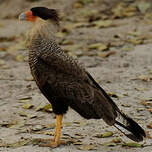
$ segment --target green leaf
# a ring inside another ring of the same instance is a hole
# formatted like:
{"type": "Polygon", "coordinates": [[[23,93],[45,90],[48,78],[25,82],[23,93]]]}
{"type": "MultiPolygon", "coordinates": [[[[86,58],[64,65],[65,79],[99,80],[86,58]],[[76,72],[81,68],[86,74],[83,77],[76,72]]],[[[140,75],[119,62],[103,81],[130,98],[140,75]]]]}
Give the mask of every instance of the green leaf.
{"type": "Polygon", "coordinates": [[[105,138],[113,136],[113,132],[109,131],[110,132],[106,132],[101,134],[98,134],[94,137],[101,138],[105,138]]]}
{"type": "Polygon", "coordinates": [[[143,145],[138,143],[132,142],[128,142],[130,143],[126,143],[122,144],[123,148],[124,146],[127,147],[142,147],[143,145]]]}
{"type": "Polygon", "coordinates": [[[52,106],[51,104],[46,104],[43,103],[39,104],[39,105],[36,109],[36,111],[51,112],[53,111],[52,106]]]}
{"type": "Polygon", "coordinates": [[[108,27],[112,26],[113,21],[111,20],[100,20],[98,21],[93,22],[93,25],[94,23],[96,27],[100,28],[104,27],[108,27]]]}

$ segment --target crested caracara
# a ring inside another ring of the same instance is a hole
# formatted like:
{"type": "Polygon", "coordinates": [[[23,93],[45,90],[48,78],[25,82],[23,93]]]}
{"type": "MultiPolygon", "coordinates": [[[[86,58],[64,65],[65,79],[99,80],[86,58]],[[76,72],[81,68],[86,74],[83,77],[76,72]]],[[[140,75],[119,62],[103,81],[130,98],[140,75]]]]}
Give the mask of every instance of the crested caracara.
{"type": "Polygon", "coordinates": [[[83,117],[87,119],[103,119],[109,126],[114,126],[126,135],[126,136],[135,141],[142,141],[144,136],[146,136],[144,131],[137,123],[122,112],[114,102],[100,86],[92,77],[87,71],[84,67],[83,67],[75,60],[70,56],[65,53],[55,41],[54,33],[58,31],[59,25],[59,19],[57,11],[54,9],[49,9],[45,7],[35,7],[30,10],[21,14],[18,19],[23,20],[30,21],[33,23],[33,27],[31,31],[30,39],[29,54],[29,63],[32,75],[38,87],[42,93],[48,100],[52,105],[53,111],[56,115],[56,129],[54,139],[49,141],[51,142],[45,146],[56,147],[63,142],[60,139],[61,133],[62,117],[67,111],[69,106],[70,107],[80,114],[83,117]]]}

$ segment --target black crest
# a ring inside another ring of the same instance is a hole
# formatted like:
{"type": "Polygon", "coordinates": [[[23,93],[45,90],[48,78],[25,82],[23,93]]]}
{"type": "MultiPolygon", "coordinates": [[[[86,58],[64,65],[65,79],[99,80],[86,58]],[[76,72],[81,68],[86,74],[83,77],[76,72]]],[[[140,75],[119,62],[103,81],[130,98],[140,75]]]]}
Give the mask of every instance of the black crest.
{"type": "Polygon", "coordinates": [[[56,10],[54,9],[49,9],[45,7],[35,7],[31,8],[31,10],[32,11],[34,16],[37,16],[45,20],[50,19],[55,21],[58,22],[59,20],[58,14],[56,10]]]}

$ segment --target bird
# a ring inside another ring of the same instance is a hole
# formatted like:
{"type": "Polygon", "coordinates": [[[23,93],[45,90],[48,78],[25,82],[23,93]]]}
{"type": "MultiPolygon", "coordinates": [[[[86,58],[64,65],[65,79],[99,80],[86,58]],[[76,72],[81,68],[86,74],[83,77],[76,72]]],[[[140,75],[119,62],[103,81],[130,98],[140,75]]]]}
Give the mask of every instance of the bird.
{"type": "Polygon", "coordinates": [[[29,52],[29,64],[32,75],[37,85],[41,92],[47,99],[52,105],[52,109],[56,116],[56,127],[54,137],[49,143],[44,145],[53,148],[60,145],[64,142],[61,138],[62,119],[64,114],[67,112],[69,107],[75,110],[81,116],[86,119],[103,119],[108,125],[116,127],[119,130],[125,135],[132,140],[138,142],[142,141],[146,135],[145,130],[131,118],[122,112],[108,94],[100,86],[86,69],[83,65],[62,50],[62,49],[56,41],[55,33],[59,31],[60,27],[59,20],[59,15],[58,10],[45,7],[38,6],[24,12],[19,15],[19,20],[23,20],[28,21],[34,23],[30,33],[29,52]]]}

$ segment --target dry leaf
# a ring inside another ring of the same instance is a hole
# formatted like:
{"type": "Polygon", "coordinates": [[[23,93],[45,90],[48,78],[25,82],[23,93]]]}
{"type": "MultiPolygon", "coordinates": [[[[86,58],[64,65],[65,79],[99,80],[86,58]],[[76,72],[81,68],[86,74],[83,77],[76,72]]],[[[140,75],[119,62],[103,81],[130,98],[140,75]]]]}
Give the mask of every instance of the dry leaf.
{"type": "Polygon", "coordinates": [[[95,44],[90,44],[88,47],[89,50],[94,49],[98,49],[96,50],[102,51],[107,49],[107,45],[100,43],[93,43],[95,44]]]}
{"type": "Polygon", "coordinates": [[[130,43],[131,43],[135,45],[139,44],[143,44],[144,40],[140,38],[136,37],[138,38],[133,38],[126,41],[130,43]]]}
{"type": "Polygon", "coordinates": [[[94,25],[99,28],[105,27],[109,27],[112,26],[113,21],[111,20],[100,20],[93,22],[93,26],[94,25]]]}
{"type": "Polygon", "coordinates": [[[138,143],[132,142],[128,142],[130,143],[126,143],[122,144],[123,148],[124,146],[127,147],[142,147],[143,145],[138,143]]]}
{"type": "Polygon", "coordinates": [[[147,75],[140,75],[138,78],[141,80],[146,81],[150,81],[152,79],[147,75]]]}
{"type": "Polygon", "coordinates": [[[30,104],[30,103],[26,103],[21,106],[25,109],[30,109],[34,107],[35,106],[30,104]]]}
{"type": "Polygon", "coordinates": [[[97,147],[96,146],[95,144],[92,144],[88,145],[83,145],[78,147],[79,150],[85,150],[83,151],[93,150],[97,147]]]}
{"type": "Polygon", "coordinates": [[[73,45],[68,45],[63,49],[67,52],[68,52],[72,53],[72,51],[75,51],[81,48],[81,45],[79,44],[75,44],[73,45]]]}
{"type": "Polygon", "coordinates": [[[113,136],[113,132],[109,131],[110,132],[107,132],[100,134],[95,135],[95,137],[100,138],[104,138],[113,136]]]}
{"type": "Polygon", "coordinates": [[[148,109],[151,114],[152,112],[152,108],[150,109],[148,109]]]}
{"type": "Polygon", "coordinates": [[[23,111],[22,111],[18,113],[20,114],[19,115],[23,117],[28,117],[27,113],[23,111]]]}
{"type": "Polygon", "coordinates": [[[39,104],[39,105],[36,109],[36,111],[51,112],[53,111],[52,106],[51,104],[46,104],[43,103],[39,104]]]}
{"type": "Polygon", "coordinates": [[[111,97],[116,98],[120,98],[120,96],[113,92],[108,92],[108,95],[111,97]]]}
{"type": "Polygon", "coordinates": [[[106,51],[108,52],[103,52],[98,55],[102,57],[104,57],[102,58],[109,57],[111,55],[117,54],[116,53],[116,51],[106,51]]]}
{"type": "MultiPolygon", "coordinates": [[[[46,130],[48,131],[39,131],[35,133],[37,134],[41,134],[53,136],[54,134],[54,132],[52,132],[49,130],[50,131],[46,130]]],[[[42,127],[42,129],[43,129],[43,128],[42,127]]]]}
{"type": "Polygon", "coordinates": [[[76,121],[72,123],[76,124],[78,126],[85,126],[89,123],[86,121],[79,121],[81,122],[76,121]]]}
{"type": "Polygon", "coordinates": [[[102,144],[105,146],[112,147],[116,146],[116,143],[110,142],[106,142],[102,144]]]}
{"type": "Polygon", "coordinates": [[[152,138],[149,131],[145,131],[146,137],[146,138],[151,139],[152,139],[152,138]]]}
{"type": "Polygon", "coordinates": [[[73,8],[77,8],[75,9],[79,8],[82,8],[84,6],[83,3],[79,2],[75,2],[73,6],[73,8]]]}
{"type": "Polygon", "coordinates": [[[152,102],[148,102],[151,100],[143,100],[142,99],[141,104],[148,107],[152,106],[152,102]]]}
{"type": "Polygon", "coordinates": [[[111,141],[114,143],[121,143],[122,142],[121,138],[116,137],[117,138],[115,138],[111,141]]]}
{"type": "Polygon", "coordinates": [[[20,100],[28,100],[33,98],[29,96],[26,96],[18,98],[20,100]]]}
{"type": "Polygon", "coordinates": [[[147,126],[147,128],[152,129],[152,122],[150,122],[147,126]]]}
{"type": "Polygon", "coordinates": [[[115,7],[113,8],[115,9],[112,9],[113,14],[113,18],[118,18],[127,17],[135,15],[137,10],[135,6],[133,5],[127,5],[123,2],[121,3],[120,3],[115,7]]]}
{"type": "Polygon", "coordinates": [[[43,111],[49,112],[53,112],[52,105],[50,104],[48,104],[44,106],[42,110],[43,111]]]}
{"type": "Polygon", "coordinates": [[[124,107],[131,107],[131,105],[127,104],[120,104],[124,107]]]}
{"type": "Polygon", "coordinates": [[[74,44],[73,41],[69,40],[63,40],[61,43],[61,45],[73,45],[74,44]]]}
{"type": "Polygon", "coordinates": [[[24,57],[20,54],[16,56],[16,61],[21,62],[25,61],[24,60],[24,57]]]}
{"type": "Polygon", "coordinates": [[[45,127],[41,125],[36,125],[31,128],[32,131],[39,131],[43,129],[45,127]]]}

